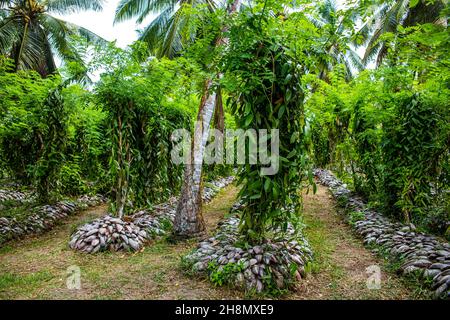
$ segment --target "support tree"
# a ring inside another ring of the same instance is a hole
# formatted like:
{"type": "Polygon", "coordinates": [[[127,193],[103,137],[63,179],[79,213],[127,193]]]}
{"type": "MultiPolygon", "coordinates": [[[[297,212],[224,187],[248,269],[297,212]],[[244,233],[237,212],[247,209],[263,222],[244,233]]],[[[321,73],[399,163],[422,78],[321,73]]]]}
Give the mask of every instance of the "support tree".
{"type": "MultiPolygon", "coordinates": [[[[194,132],[194,139],[192,139],[192,149],[190,162],[185,165],[184,181],[177,209],[174,225],[174,235],[178,238],[192,237],[201,233],[205,230],[204,220],[202,214],[202,187],[201,183],[203,159],[206,144],[209,134],[209,130],[216,107],[217,97],[217,93],[213,88],[213,78],[206,81],[198,113],[197,122],[194,132]]],[[[235,0],[228,5],[227,12],[229,17],[240,9],[241,0],[235,0]]],[[[226,45],[228,41],[226,37],[219,37],[216,42],[216,47],[226,45]]],[[[228,30],[225,26],[222,30],[222,35],[228,30]]],[[[223,75],[219,74],[216,77],[220,79],[223,75]]]]}

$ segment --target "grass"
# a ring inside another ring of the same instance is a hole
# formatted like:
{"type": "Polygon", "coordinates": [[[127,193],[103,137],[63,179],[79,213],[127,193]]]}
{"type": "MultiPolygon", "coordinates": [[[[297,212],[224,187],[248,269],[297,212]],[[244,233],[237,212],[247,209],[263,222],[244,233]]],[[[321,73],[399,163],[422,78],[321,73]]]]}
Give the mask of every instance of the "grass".
{"type": "MultiPolygon", "coordinates": [[[[246,298],[245,294],[226,287],[216,288],[209,280],[195,277],[183,271],[181,257],[191,251],[197,244],[194,240],[172,244],[163,239],[150,244],[140,253],[101,253],[94,255],[81,254],[68,249],[67,245],[71,232],[79,225],[105,214],[107,207],[99,206],[81,214],[69,217],[66,221],[47,233],[11,243],[0,249],[0,299],[211,299],[241,299],[246,298]],[[67,270],[71,266],[79,266],[81,270],[81,290],[70,290],[66,288],[67,270]]],[[[315,261],[307,267],[312,271],[301,283],[297,291],[280,297],[282,299],[403,299],[416,297],[413,288],[383,267],[383,284],[381,290],[367,290],[365,268],[373,264],[384,265],[382,258],[377,258],[362,246],[361,241],[352,234],[351,230],[336,213],[334,208],[335,202],[331,200],[323,187],[319,187],[318,195],[305,195],[305,207],[304,220],[307,225],[305,232],[315,252],[315,261]]],[[[220,191],[218,196],[204,208],[204,212],[208,233],[213,233],[217,224],[228,212],[235,200],[237,189],[234,185],[220,191]]]]}
{"type": "Polygon", "coordinates": [[[33,203],[22,203],[18,201],[10,200],[1,202],[2,207],[0,211],[0,217],[11,218],[15,218],[19,221],[26,219],[32,212],[34,207],[37,205],[33,203]]]}
{"type": "MultiPolygon", "coordinates": [[[[140,253],[101,253],[94,255],[81,254],[68,249],[67,245],[69,236],[76,226],[105,214],[107,207],[101,206],[76,216],[71,216],[65,222],[46,234],[12,243],[0,250],[0,278],[4,279],[0,291],[0,299],[194,299],[217,299],[228,298],[235,299],[243,296],[231,290],[223,290],[215,288],[207,281],[197,280],[183,273],[180,267],[181,257],[191,250],[196,244],[195,240],[174,244],[170,244],[163,239],[150,244],[140,253]],[[66,288],[67,268],[75,265],[81,268],[81,290],[70,290],[66,288]]],[[[216,200],[205,206],[204,215],[210,233],[223,217],[234,201],[237,190],[233,185],[221,191],[216,200]]]]}
{"type": "Polygon", "coordinates": [[[26,294],[30,290],[35,290],[41,286],[45,283],[53,278],[53,276],[50,272],[46,271],[38,271],[40,272],[31,273],[22,275],[22,274],[11,273],[9,272],[0,274],[0,297],[3,298],[5,294],[6,299],[10,294],[26,294]]]}
{"type": "Polygon", "coordinates": [[[342,216],[338,214],[335,208],[336,203],[328,193],[326,188],[320,186],[316,195],[304,195],[304,213],[303,217],[306,227],[304,231],[312,247],[315,256],[313,261],[308,267],[310,273],[297,293],[289,298],[300,299],[404,299],[415,298],[412,288],[406,284],[396,275],[391,273],[385,266],[383,260],[378,258],[367,250],[363,245],[361,240],[355,236],[350,228],[344,221],[342,216]],[[366,268],[375,265],[380,266],[382,273],[381,290],[371,290],[367,288],[366,283],[369,276],[366,272],[366,268]]]}

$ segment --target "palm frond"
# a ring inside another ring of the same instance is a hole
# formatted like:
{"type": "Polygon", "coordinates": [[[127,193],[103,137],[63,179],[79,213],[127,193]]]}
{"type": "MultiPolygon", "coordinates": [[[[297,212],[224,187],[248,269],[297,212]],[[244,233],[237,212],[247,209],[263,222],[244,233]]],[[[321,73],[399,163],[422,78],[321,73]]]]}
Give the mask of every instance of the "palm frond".
{"type": "Polygon", "coordinates": [[[42,38],[43,44],[43,63],[40,69],[39,73],[42,74],[48,75],[52,74],[56,72],[57,68],[54,58],[51,46],[48,40],[48,36],[44,33],[43,40],[42,38]]]}
{"type": "Polygon", "coordinates": [[[22,32],[15,43],[13,45],[11,58],[15,59],[16,70],[36,69],[35,67],[40,64],[42,57],[41,36],[39,26],[38,24],[31,22],[25,32],[25,29],[21,29],[22,32]]]}
{"type": "Polygon", "coordinates": [[[182,19],[180,10],[178,10],[173,16],[169,24],[169,29],[164,38],[158,57],[161,57],[165,56],[171,58],[181,51],[183,47],[181,39],[180,30],[180,24],[182,19]]]}
{"type": "Polygon", "coordinates": [[[173,18],[173,12],[171,8],[167,8],[161,12],[141,33],[139,37],[139,41],[144,41],[148,43],[150,50],[155,51],[161,43],[161,38],[169,31],[170,27],[170,23],[173,18]]]}
{"type": "Polygon", "coordinates": [[[358,71],[362,71],[364,69],[364,65],[361,58],[358,54],[358,53],[353,50],[349,49],[348,49],[346,53],[347,58],[346,60],[350,61],[351,64],[353,68],[354,68],[358,71]]]}
{"type": "Polygon", "coordinates": [[[380,27],[380,21],[382,21],[386,15],[390,8],[387,4],[383,4],[378,10],[376,10],[372,17],[367,21],[365,22],[357,33],[358,36],[362,38],[363,42],[357,46],[363,45],[367,45],[370,39],[371,34],[380,27]]]}
{"type": "Polygon", "coordinates": [[[0,21],[0,54],[7,55],[10,50],[12,45],[18,38],[18,30],[19,22],[13,17],[8,17],[0,21]]]}
{"type": "Polygon", "coordinates": [[[11,0],[0,0],[0,9],[2,8],[6,8],[10,7],[13,1],[11,0]]]}
{"type": "Polygon", "coordinates": [[[379,51],[378,52],[376,61],[376,65],[378,68],[381,64],[384,58],[387,56],[388,52],[388,48],[385,43],[382,43],[379,51]]]}
{"type": "Polygon", "coordinates": [[[377,43],[367,48],[365,52],[364,56],[362,60],[363,65],[366,66],[377,57],[379,51],[382,45],[382,43],[378,42],[377,43]]]}
{"type": "Polygon", "coordinates": [[[47,32],[47,36],[50,44],[56,51],[56,52],[61,58],[69,60],[79,60],[77,55],[74,51],[70,44],[69,40],[75,33],[68,23],[60,19],[54,17],[48,14],[46,14],[41,17],[41,22],[47,32]]]}
{"type": "Polygon", "coordinates": [[[165,11],[169,9],[173,10],[179,1],[180,0],[168,0],[164,1],[158,0],[121,0],[116,9],[114,23],[121,22],[131,19],[136,18],[142,22],[145,17],[152,13],[165,11]]]}
{"type": "Polygon", "coordinates": [[[103,8],[104,0],[47,0],[46,5],[48,12],[51,12],[60,14],[64,14],[77,13],[77,12],[90,10],[97,11],[101,11],[103,8]]]}

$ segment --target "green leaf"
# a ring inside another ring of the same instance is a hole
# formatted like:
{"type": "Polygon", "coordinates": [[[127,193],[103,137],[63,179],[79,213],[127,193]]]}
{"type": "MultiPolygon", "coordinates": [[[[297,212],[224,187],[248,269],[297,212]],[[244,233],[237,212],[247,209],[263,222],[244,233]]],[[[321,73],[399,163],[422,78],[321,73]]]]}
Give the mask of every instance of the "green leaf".
{"type": "Polygon", "coordinates": [[[261,198],[261,194],[259,193],[260,194],[256,194],[250,197],[251,200],[260,199],[261,198]]]}
{"type": "Polygon", "coordinates": [[[251,112],[245,119],[245,127],[248,127],[253,120],[253,115],[251,112]]]}
{"type": "Polygon", "coordinates": [[[286,109],[286,106],[284,105],[282,105],[279,110],[278,113],[278,117],[279,119],[283,117],[281,116],[283,116],[286,109]]]}
{"type": "Polygon", "coordinates": [[[410,0],[409,3],[409,7],[412,8],[416,7],[420,0],[410,0]]]}
{"type": "Polygon", "coordinates": [[[292,91],[289,89],[286,90],[285,98],[286,102],[290,102],[292,97],[292,91]]]}
{"type": "Polygon", "coordinates": [[[267,177],[264,185],[264,190],[267,192],[269,189],[271,185],[271,180],[268,178],[267,177]]]}

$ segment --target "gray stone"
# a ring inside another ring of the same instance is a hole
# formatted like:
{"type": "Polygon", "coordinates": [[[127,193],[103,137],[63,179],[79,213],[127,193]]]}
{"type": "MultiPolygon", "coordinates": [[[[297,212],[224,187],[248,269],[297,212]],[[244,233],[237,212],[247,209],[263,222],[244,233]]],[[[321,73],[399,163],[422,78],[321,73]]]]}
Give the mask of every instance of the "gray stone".
{"type": "Polygon", "coordinates": [[[431,265],[430,264],[430,269],[437,269],[441,270],[447,267],[448,267],[450,266],[442,263],[435,263],[431,265]]]}
{"type": "Polygon", "coordinates": [[[424,277],[430,278],[434,278],[436,275],[440,273],[440,270],[438,269],[426,269],[424,273],[424,277]]]}

